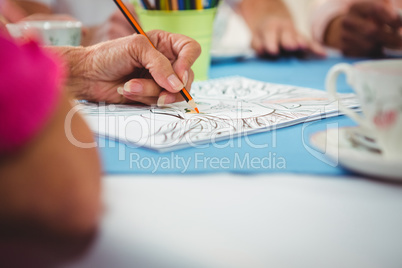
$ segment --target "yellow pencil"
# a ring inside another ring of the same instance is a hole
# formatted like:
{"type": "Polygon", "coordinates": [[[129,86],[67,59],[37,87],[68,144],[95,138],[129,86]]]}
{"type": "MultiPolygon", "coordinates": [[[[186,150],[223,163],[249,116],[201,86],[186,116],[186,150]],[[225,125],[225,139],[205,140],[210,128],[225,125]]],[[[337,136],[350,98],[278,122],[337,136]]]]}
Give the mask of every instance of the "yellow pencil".
{"type": "Polygon", "coordinates": [[[195,0],[195,6],[197,10],[202,10],[203,8],[203,0],[195,0]]]}

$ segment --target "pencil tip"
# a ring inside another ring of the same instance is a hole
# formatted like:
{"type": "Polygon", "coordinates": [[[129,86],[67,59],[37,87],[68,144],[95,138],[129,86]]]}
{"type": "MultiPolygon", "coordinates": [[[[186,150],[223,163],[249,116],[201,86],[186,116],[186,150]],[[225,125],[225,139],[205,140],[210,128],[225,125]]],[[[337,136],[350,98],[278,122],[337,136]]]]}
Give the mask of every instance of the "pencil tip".
{"type": "Polygon", "coordinates": [[[192,107],[191,108],[197,112],[198,114],[199,112],[199,111],[196,105],[196,104],[192,98],[189,102],[188,100],[188,104],[192,107]]]}

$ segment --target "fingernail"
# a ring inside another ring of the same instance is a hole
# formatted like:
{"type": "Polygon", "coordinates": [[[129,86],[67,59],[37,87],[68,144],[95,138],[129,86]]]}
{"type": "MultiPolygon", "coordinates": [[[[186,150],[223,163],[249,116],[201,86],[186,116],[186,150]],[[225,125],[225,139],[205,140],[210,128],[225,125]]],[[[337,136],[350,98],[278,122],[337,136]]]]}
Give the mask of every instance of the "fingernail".
{"type": "Polygon", "coordinates": [[[184,86],[182,83],[175,74],[170,75],[168,78],[167,78],[172,87],[175,91],[177,91],[181,90],[184,86]]]}
{"type": "Polygon", "coordinates": [[[128,93],[135,94],[137,94],[143,91],[143,88],[141,84],[136,82],[130,81],[126,83],[125,83],[124,87],[124,91],[128,93]]]}
{"type": "Polygon", "coordinates": [[[182,81],[184,85],[187,85],[188,79],[188,71],[185,71],[183,76],[182,81]]]}
{"type": "Polygon", "coordinates": [[[163,95],[159,97],[157,101],[157,106],[160,107],[165,105],[165,102],[167,95],[163,95]]]}
{"type": "Polygon", "coordinates": [[[118,94],[123,95],[123,91],[124,91],[123,87],[118,87],[117,90],[118,94]]]}

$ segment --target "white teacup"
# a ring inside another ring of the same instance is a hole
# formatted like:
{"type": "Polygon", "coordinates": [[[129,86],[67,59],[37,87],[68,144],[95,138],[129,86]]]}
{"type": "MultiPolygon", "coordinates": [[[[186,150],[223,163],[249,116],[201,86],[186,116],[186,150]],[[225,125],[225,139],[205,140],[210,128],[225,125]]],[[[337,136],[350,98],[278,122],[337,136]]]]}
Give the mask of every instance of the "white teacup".
{"type": "Polygon", "coordinates": [[[11,35],[15,38],[23,38],[28,34],[34,34],[38,36],[45,45],[56,46],[79,46],[81,42],[81,33],[82,23],[78,21],[50,20],[45,21],[25,21],[13,24],[6,24],[7,29],[11,35]]]}
{"type": "Polygon", "coordinates": [[[392,59],[394,60],[383,60],[363,61],[353,65],[343,63],[338,64],[331,68],[327,75],[326,82],[326,88],[330,95],[339,101],[337,94],[336,83],[338,75],[342,73],[346,74],[348,84],[352,87],[357,94],[362,110],[363,116],[339,103],[339,109],[348,116],[358,123],[367,136],[373,137],[376,141],[384,157],[402,160],[402,60],[392,59]]]}

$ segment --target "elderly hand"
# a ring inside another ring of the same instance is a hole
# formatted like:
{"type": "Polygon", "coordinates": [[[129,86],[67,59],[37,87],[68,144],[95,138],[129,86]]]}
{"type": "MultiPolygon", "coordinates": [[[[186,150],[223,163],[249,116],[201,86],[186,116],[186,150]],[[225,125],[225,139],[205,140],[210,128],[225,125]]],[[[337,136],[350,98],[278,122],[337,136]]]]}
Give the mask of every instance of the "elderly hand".
{"type": "Polygon", "coordinates": [[[101,43],[88,47],[69,48],[65,47],[60,49],[54,48],[48,48],[61,52],[69,63],[70,67],[70,77],[68,81],[68,89],[73,92],[76,97],[92,101],[104,101],[110,103],[128,103],[137,102],[150,105],[157,103],[158,99],[164,103],[172,103],[183,99],[178,92],[185,86],[189,91],[195,75],[190,68],[201,53],[200,45],[191,38],[158,30],[147,32],[148,36],[157,49],[153,48],[145,36],[135,34],[130,36],[101,43]]]}
{"type": "Polygon", "coordinates": [[[334,19],[328,27],[325,36],[325,44],[341,49],[344,54],[348,56],[378,56],[382,54],[382,47],[402,48],[402,37],[399,30],[402,25],[402,21],[390,7],[386,3],[382,2],[362,1],[352,5],[346,14],[334,19]]]}

